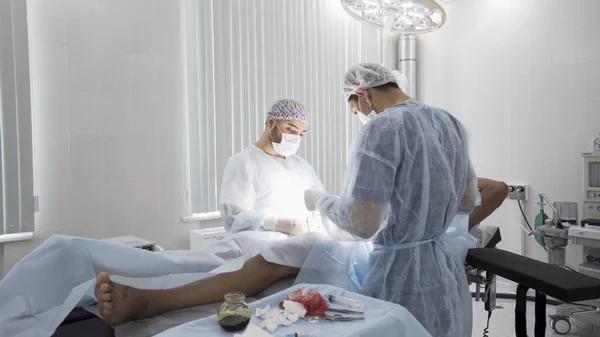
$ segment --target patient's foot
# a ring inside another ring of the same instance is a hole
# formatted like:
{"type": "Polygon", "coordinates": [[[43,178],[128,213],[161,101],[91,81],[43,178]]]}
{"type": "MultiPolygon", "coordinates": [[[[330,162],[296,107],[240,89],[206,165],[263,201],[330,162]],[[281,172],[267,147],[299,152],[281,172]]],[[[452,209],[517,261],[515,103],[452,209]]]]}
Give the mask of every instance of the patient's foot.
{"type": "Polygon", "coordinates": [[[110,274],[105,272],[97,275],[96,281],[95,294],[97,299],[99,312],[103,320],[108,324],[115,325],[138,319],[147,318],[148,310],[147,296],[144,296],[144,291],[110,281],[110,274]]]}

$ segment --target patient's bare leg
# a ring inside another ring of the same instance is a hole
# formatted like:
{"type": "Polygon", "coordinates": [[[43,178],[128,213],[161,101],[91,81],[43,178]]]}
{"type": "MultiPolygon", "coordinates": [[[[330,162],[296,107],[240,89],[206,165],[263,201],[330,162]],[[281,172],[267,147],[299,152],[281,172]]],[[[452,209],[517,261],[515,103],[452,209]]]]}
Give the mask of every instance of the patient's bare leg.
{"type": "Polygon", "coordinates": [[[249,296],[254,296],[266,288],[272,283],[280,279],[297,275],[300,269],[266,262],[262,256],[258,255],[247,261],[241,269],[237,271],[215,275],[180,287],[164,290],[142,290],[119,284],[111,281],[108,273],[99,273],[97,279],[95,293],[98,303],[98,309],[104,321],[114,326],[129,321],[147,318],[171,311],[206,304],[222,301],[225,294],[229,292],[241,292],[249,296]]]}

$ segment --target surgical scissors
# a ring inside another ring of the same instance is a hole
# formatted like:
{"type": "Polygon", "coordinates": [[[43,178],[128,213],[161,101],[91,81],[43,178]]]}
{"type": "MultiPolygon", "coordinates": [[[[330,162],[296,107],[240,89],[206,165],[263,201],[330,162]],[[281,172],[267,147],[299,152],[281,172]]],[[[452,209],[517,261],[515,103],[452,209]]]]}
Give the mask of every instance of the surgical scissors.
{"type": "Polygon", "coordinates": [[[362,315],[365,313],[361,311],[357,311],[346,309],[341,309],[329,308],[325,311],[328,311],[340,313],[353,314],[358,315],[362,315]]]}
{"type": "Polygon", "coordinates": [[[324,316],[325,320],[330,321],[339,322],[343,322],[359,320],[365,320],[364,316],[352,317],[347,316],[343,316],[338,314],[328,315],[330,314],[324,314],[324,316]]]}
{"type": "Polygon", "coordinates": [[[325,314],[321,317],[317,316],[309,316],[301,317],[308,322],[317,322],[322,319],[326,321],[335,322],[345,322],[359,320],[365,320],[364,316],[352,317],[348,316],[344,316],[337,314],[329,315],[331,314],[325,314]]]}

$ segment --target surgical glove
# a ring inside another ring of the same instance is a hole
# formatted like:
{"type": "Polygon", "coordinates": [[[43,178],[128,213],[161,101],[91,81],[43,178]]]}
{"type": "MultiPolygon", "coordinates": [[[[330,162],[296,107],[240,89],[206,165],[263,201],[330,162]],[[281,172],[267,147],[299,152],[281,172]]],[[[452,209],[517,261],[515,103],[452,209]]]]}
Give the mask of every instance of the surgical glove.
{"type": "Polygon", "coordinates": [[[306,207],[308,211],[315,211],[317,206],[317,203],[319,199],[320,198],[328,195],[329,194],[325,191],[320,189],[309,189],[305,190],[304,198],[306,207]]]}
{"type": "Polygon", "coordinates": [[[268,217],[264,220],[263,229],[271,231],[276,231],[294,236],[302,234],[309,231],[308,223],[306,219],[298,219],[284,218],[272,217],[268,217]]]}

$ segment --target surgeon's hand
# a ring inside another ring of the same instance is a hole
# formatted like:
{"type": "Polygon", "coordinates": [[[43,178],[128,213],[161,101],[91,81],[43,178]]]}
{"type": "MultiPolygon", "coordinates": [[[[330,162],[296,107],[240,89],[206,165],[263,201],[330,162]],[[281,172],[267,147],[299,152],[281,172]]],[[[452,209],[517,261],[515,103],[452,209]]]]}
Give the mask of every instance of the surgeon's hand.
{"type": "Polygon", "coordinates": [[[294,236],[299,235],[305,233],[309,231],[309,227],[306,219],[296,219],[276,217],[267,217],[264,221],[263,227],[265,230],[276,231],[286,234],[294,236]]]}
{"type": "Polygon", "coordinates": [[[315,211],[319,198],[320,198],[329,194],[325,191],[320,189],[306,189],[305,192],[304,198],[306,207],[308,211],[315,211]]]}

